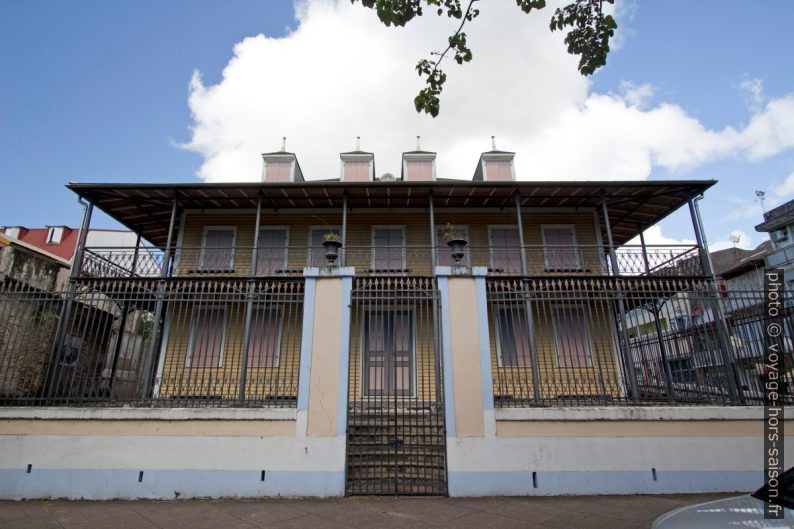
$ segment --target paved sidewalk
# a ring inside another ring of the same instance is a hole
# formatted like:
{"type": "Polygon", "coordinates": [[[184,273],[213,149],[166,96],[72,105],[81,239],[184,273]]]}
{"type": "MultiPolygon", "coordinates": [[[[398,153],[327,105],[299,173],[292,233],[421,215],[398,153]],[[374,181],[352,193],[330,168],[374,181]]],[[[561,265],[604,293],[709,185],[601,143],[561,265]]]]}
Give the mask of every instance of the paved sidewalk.
{"type": "Polygon", "coordinates": [[[406,528],[505,529],[521,528],[608,529],[648,529],[655,516],[672,509],[729,495],[701,494],[695,495],[624,496],[452,498],[391,498],[288,499],[234,500],[132,501],[86,502],[50,501],[0,502],[0,528],[17,529],[61,528],[68,529],[138,529],[165,528],[171,529],[314,528],[332,529],[353,528],[402,529],[406,528]]]}

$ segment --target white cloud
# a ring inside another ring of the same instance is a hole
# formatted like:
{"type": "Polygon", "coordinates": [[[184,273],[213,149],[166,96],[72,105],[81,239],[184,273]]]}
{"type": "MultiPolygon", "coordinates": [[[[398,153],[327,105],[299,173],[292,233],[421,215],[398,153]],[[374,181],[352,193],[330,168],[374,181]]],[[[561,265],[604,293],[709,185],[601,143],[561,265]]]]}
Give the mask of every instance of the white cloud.
{"type": "Polygon", "coordinates": [[[741,82],[739,86],[740,90],[744,93],[745,99],[745,103],[748,109],[755,113],[759,112],[762,109],[764,100],[763,91],[763,80],[756,78],[745,77],[741,82]]]}
{"type": "Polygon", "coordinates": [[[288,149],[297,153],[307,180],[338,176],[339,152],[353,148],[355,136],[362,136],[362,147],[375,153],[378,173],[399,173],[400,152],[413,148],[415,135],[421,135],[423,147],[438,151],[438,176],[449,178],[470,178],[480,152],[489,148],[489,136],[496,135],[499,148],[517,151],[516,170],[519,179],[644,179],[655,165],[679,172],[722,158],[760,160],[794,146],[794,94],[772,100],[752,114],[747,126],[710,130],[677,105],[663,102],[643,109],[654,92],[650,85],[625,83],[621,94],[589,93],[589,82],[576,71],[577,58],[566,53],[562,33],[548,31],[548,21],[555,6],[524,16],[511,1],[489,2],[467,32],[476,57],[463,67],[447,63],[448,82],[439,119],[416,114],[411,100],[423,84],[412,68],[418,59],[443,46],[456,21],[429,14],[400,29],[383,27],[372,11],[344,0],[306,0],[297,5],[297,27],[284,38],[252,37],[238,43],[218,85],[205,86],[198,72],[191,80],[189,102],[194,122],[191,139],[184,147],[204,156],[198,175],[208,181],[256,181],[261,175],[261,152],[278,149],[281,136],[288,136],[288,149]]]}

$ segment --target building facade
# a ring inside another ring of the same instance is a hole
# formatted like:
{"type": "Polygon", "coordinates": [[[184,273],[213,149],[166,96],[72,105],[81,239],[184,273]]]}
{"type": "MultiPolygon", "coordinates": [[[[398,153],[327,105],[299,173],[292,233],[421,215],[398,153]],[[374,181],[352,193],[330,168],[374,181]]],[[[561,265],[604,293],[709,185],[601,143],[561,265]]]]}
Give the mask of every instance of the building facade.
{"type": "Polygon", "coordinates": [[[69,184],[86,203],[85,229],[96,206],[141,236],[134,248],[96,248],[80,240],[52,350],[56,352],[92,325],[72,316],[79,301],[109,303],[115,327],[135,329],[135,339],[116,338],[93,361],[91,376],[69,377],[50,367],[40,392],[34,396],[2,395],[0,450],[0,495],[11,498],[60,496],[89,498],[379,494],[437,495],[659,493],[748,490],[760,483],[763,444],[759,388],[738,378],[734,329],[726,318],[697,212],[697,200],[713,181],[613,182],[516,182],[510,152],[484,152],[471,181],[436,179],[434,153],[418,150],[404,153],[402,176],[375,180],[374,155],[360,150],[341,154],[341,177],[334,181],[305,181],[294,153],[266,153],[263,182],[246,184],[69,184]],[[656,344],[630,337],[630,315],[682,296],[718,317],[693,331],[711,361],[709,375],[696,383],[671,374],[674,340],[660,328],[656,344]],[[696,246],[630,246],[627,242],[682,206],[691,208],[696,246]]]}

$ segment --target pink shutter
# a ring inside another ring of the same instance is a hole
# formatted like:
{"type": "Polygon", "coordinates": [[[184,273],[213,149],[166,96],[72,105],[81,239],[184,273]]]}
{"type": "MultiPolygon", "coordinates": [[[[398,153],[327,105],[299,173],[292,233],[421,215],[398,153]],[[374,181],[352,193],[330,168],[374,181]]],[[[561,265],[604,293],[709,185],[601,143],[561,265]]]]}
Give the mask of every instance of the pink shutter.
{"type": "Polygon", "coordinates": [[[411,388],[411,320],[410,313],[404,312],[394,312],[393,321],[393,325],[395,384],[395,390],[399,393],[403,393],[410,392],[411,388]]]}
{"type": "Polygon", "coordinates": [[[370,393],[378,393],[386,390],[386,364],[385,341],[385,313],[381,312],[377,313],[369,313],[368,320],[368,326],[366,340],[366,348],[367,359],[366,363],[368,372],[367,388],[370,393]]]}
{"type": "Polygon", "coordinates": [[[283,229],[261,229],[259,235],[256,275],[274,275],[279,271],[285,269],[285,260],[287,248],[287,232],[283,229]]]}
{"type": "Polygon", "coordinates": [[[225,310],[221,308],[214,309],[208,308],[206,309],[198,309],[194,318],[193,343],[190,365],[192,367],[219,367],[224,335],[225,310]]]}
{"type": "Polygon", "coordinates": [[[379,228],[374,230],[373,265],[373,269],[378,270],[389,270],[394,271],[403,269],[403,233],[401,229],[389,228],[379,228]]]}
{"type": "Polygon", "coordinates": [[[276,311],[265,309],[259,309],[254,312],[252,319],[247,360],[247,367],[252,368],[262,367],[267,368],[275,367],[278,361],[280,334],[279,336],[280,316],[276,311]]]}
{"type": "Polygon", "coordinates": [[[580,268],[579,262],[572,229],[568,228],[544,228],[544,240],[547,247],[545,248],[547,265],[550,269],[567,270],[574,270],[580,268]]]}
{"type": "Polygon", "coordinates": [[[499,160],[491,160],[485,162],[485,175],[487,181],[513,181],[512,168],[512,162],[499,160]]]}
{"type": "Polygon", "coordinates": [[[504,273],[521,273],[521,268],[518,230],[513,228],[491,228],[492,258],[492,268],[500,271],[504,273]]]}
{"type": "Polygon", "coordinates": [[[516,354],[516,362],[519,367],[531,367],[531,355],[529,334],[527,325],[526,314],[523,309],[519,309],[510,311],[513,316],[513,325],[516,354]]]}
{"type": "Polygon", "coordinates": [[[370,169],[370,161],[345,161],[344,164],[343,180],[349,182],[367,182],[371,180],[370,169]]]}
{"type": "Polygon", "coordinates": [[[270,182],[278,182],[283,183],[292,181],[292,161],[278,161],[276,162],[267,162],[265,174],[265,181],[270,182]]]}
{"type": "Polygon", "coordinates": [[[559,367],[590,367],[592,363],[590,352],[590,343],[587,319],[582,309],[574,308],[555,309],[556,340],[558,352],[559,367]]]}
{"type": "Polygon", "coordinates": [[[432,181],[433,177],[433,161],[419,161],[415,160],[406,162],[406,172],[405,177],[406,181],[432,181]]]}

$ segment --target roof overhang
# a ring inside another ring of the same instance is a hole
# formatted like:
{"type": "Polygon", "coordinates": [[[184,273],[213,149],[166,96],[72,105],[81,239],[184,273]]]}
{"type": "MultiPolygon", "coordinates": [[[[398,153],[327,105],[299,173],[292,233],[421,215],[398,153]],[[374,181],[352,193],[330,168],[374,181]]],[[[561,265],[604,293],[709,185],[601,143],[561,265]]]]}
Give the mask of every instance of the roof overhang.
{"type": "Polygon", "coordinates": [[[203,210],[255,208],[259,196],[263,207],[278,210],[306,208],[341,209],[345,194],[350,208],[426,208],[431,195],[435,208],[502,208],[508,211],[514,207],[517,192],[522,208],[600,208],[602,201],[606,203],[615,244],[624,244],[646,228],[655,224],[715,184],[714,180],[692,181],[669,180],[649,181],[543,181],[495,182],[464,180],[363,182],[316,181],[287,183],[250,182],[239,183],[115,184],[68,183],[67,187],[105,212],[120,223],[158,246],[165,246],[173,199],[177,200],[178,208],[203,210]]]}

